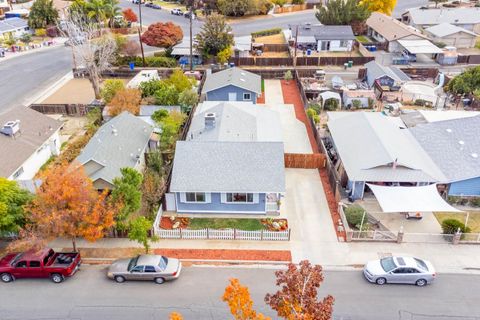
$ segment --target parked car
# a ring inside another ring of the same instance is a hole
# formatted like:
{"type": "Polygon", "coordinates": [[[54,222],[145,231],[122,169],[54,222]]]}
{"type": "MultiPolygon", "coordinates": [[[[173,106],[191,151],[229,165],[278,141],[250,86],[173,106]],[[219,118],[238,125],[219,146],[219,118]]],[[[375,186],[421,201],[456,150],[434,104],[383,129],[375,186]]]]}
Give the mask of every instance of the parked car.
{"type": "Polygon", "coordinates": [[[147,7],[149,7],[153,9],[161,9],[161,6],[152,2],[149,2],[144,5],[147,7]]]}
{"type": "Polygon", "coordinates": [[[179,16],[183,15],[183,11],[182,10],[178,8],[175,8],[171,10],[171,14],[174,15],[181,15],[179,16]]]}
{"type": "Polygon", "coordinates": [[[40,251],[33,250],[22,253],[14,253],[8,254],[0,259],[0,279],[4,282],[10,282],[20,278],[50,278],[53,282],[58,283],[62,282],[65,278],[73,276],[78,270],[81,264],[81,255],[77,252],[55,252],[53,249],[47,248],[40,251]]]}
{"type": "Polygon", "coordinates": [[[366,279],[370,282],[380,285],[389,283],[414,284],[418,286],[424,286],[433,282],[436,275],[433,265],[428,261],[411,257],[388,257],[377,260],[368,262],[365,266],[363,272],[366,279]]]}
{"type": "Polygon", "coordinates": [[[132,0],[132,3],[135,4],[139,4],[139,2],[142,4],[146,3],[145,2],[145,0],[132,0]]]}
{"type": "Polygon", "coordinates": [[[112,263],[107,272],[107,277],[114,280],[119,283],[123,283],[127,280],[141,280],[154,281],[158,284],[164,283],[165,281],[177,279],[180,275],[182,266],[180,260],[173,258],[169,258],[159,255],[141,255],[127,259],[121,259],[112,263]]]}
{"type": "MultiPolygon", "coordinates": [[[[190,18],[190,12],[188,11],[184,13],[184,17],[186,18],[190,18]]],[[[192,14],[192,18],[193,20],[196,19],[196,16],[193,12],[192,14]]]]}

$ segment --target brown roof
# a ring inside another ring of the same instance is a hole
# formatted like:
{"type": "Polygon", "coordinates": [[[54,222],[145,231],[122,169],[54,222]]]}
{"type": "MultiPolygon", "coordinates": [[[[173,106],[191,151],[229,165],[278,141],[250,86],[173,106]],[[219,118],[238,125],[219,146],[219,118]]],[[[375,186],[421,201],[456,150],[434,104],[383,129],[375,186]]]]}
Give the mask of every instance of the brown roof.
{"type": "Polygon", "coordinates": [[[41,146],[64,124],[61,121],[55,120],[36,111],[25,107],[16,107],[0,114],[0,128],[7,122],[10,121],[20,120],[20,131],[13,137],[8,136],[0,133],[0,176],[7,177],[11,175],[41,146]]]}
{"type": "Polygon", "coordinates": [[[413,35],[426,39],[428,38],[416,30],[412,27],[405,24],[399,21],[394,18],[378,12],[373,12],[369,18],[366,22],[367,25],[381,35],[386,39],[390,41],[401,39],[408,36],[413,35]]]}

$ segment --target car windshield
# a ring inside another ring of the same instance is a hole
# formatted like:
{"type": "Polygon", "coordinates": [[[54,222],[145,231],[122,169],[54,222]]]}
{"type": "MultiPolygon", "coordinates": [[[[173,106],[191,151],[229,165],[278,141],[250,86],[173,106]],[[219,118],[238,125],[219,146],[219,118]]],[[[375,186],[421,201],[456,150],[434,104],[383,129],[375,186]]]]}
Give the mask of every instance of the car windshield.
{"type": "Polygon", "coordinates": [[[392,257],[387,257],[389,258],[384,258],[380,260],[380,263],[385,272],[389,272],[396,268],[397,267],[392,257]]]}
{"type": "Polygon", "coordinates": [[[139,257],[138,256],[133,258],[129,261],[128,267],[128,271],[131,271],[136,265],[139,257]]]}
{"type": "Polygon", "coordinates": [[[166,268],[168,263],[168,258],[167,258],[163,256],[162,256],[160,260],[159,265],[160,268],[163,272],[166,268]]]}
{"type": "Polygon", "coordinates": [[[11,265],[15,265],[18,260],[23,256],[23,253],[18,253],[20,254],[17,254],[11,262],[11,265]]]}
{"type": "Polygon", "coordinates": [[[416,258],[414,258],[414,259],[416,263],[417,267],[425,271],[428,271],[428,267],[424,261],[416,258]]]}

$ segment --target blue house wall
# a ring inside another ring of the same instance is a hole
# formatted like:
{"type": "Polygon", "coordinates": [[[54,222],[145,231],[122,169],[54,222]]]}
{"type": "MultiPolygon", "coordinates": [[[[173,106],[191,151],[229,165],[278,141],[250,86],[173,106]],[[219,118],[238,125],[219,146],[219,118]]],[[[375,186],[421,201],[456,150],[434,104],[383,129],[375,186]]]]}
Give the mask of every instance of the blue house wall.
{"type": "Polygon", "coordinates": [[[229,101],[229,93],[236,93],[236,101],[252,101],[255,105],[257,101],[257,93],[237,87],[233,85],[230,85],[210,91],[206,93],[206,101],[229,101]],[[243,93],[250,93],[251,99],[249,100],[243,100],[243,93]]]}
{"type": "Polygon", "coordinates": [[[353,199],[354,200],[362,199],[364,195],[365,182],[363,181],[355,181],[348,180],[347,187],[350,191],[350,195],[353,199]]]}
{"type": "Polygon", "coordinates": [[[177,204],[177,213],[231,213],[262,214],[266,213],[266,193],[259,193],[259,199],[258,203],[241,203],[243,204],[235,203],[236,204],[228,203],[221,203],[221,193],[211,193],[211,203],[186,203],[181,201],[180,193],[175,193],[176,200],[177,204]]]}
{"type": "Polygon", "coordinates": [[[480,177],[476,177],[478,178],[474,178],[460,181],[451,183],[449,187],[448,194],[448,195],[455,196],[480,196],[480,177]]]}

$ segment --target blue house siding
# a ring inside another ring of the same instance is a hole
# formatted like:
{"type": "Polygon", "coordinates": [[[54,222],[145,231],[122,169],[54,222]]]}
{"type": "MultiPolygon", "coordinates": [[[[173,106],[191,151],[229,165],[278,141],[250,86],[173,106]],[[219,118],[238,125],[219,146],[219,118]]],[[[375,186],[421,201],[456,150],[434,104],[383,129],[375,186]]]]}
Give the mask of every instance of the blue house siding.
{"type": "Polygon", "coordinates": [[[362,199],[364,195],[365,182],[363,181],[351,181],[349,180],[347,184],[348,189],[350,190],[350,194],[354,200],[362,199]]]}
{"type": "Polygon", "coordinates": [[[451,183],[448,191],[448,195],[457,196],[480,196],[480,177],[476,177],[478,178],[474,178],[451,183]]]}
{"type": "Polygon", "coordinates": [[[187,203],[181,202],[180,193],[175,193],[177,204],[177,213],[232,213],[259,214],[266,213],[266,193],[259,193],[259,199],[258,203],[240,204],[221,203],[221,193],[211,193],[211,203],[187,203]]]}
{"type": "Polygon", "coordinates": [[[213,90],[206,93],[206,101],[229,101],[229,93],[236,93],[236,101],[252,101],[255,105],[257,101],[257,93],[247,90],[231,85],[214,90],[213,90]],[[243,93],[250,93],[251,99],[249,100],[243,100],[243,93]]]}

